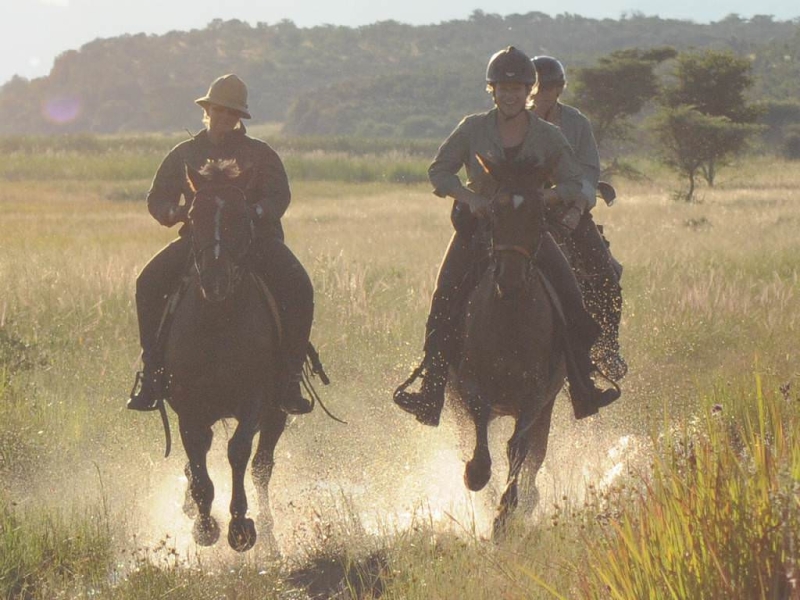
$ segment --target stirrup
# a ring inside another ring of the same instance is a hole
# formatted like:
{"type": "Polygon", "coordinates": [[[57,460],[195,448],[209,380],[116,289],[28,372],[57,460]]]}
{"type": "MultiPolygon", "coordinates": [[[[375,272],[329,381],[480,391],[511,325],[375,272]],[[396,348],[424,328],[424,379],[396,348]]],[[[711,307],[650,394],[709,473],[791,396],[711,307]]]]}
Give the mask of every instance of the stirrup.
{"type": "Polygon", "coordinates": [[[597,367],[605,376],[614,381],[617,382],[623,379],[627,373],[628,369],[627,363],[617,351],[605,348],[601,348],[596,354],[596,358],[594,361],[597,367]]]}
{"type": "Polygon", "coordinates": [[[157,375],[152,376],[148,381],[145,377],[144,371],[138,371],[128,400],[126,405],[128,409],[144,412],[158,410],[160,402],[163,402],[163,394],[160,394],[158,388],[157,375]]]}
{"type": "Polygon", "coordinates": [[[424,425],[435,427],[439,425],[443,403],[439,404],[436,399],[431,399],[423,392],[408,392],[404,390],[397,390],[393,396],[393,400],[396,405],[403,410],[413,415],[417,421],[424,425]]]}
{"type": "Polygon", "coordinates": [[[300,390],[300,382],[295,380],[290,380],[285,387],[280,403],[280,407],[286,414],[293,415],[299,415],[311,413],[313,409],[313,403],[304,397],[300,390]]]}

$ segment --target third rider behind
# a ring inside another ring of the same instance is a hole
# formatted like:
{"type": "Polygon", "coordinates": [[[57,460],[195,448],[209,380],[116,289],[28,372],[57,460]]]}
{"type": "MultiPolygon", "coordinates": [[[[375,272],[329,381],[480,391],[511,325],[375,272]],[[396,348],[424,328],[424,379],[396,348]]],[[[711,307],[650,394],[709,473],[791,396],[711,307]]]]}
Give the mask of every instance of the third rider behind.
{"type": "Polygon", "coordinates": [[[599,153],[590,122],[578,109],[562,103],[559,99],[566,86],[566,77],[564,68],[560,61],[550,56],[536,56],[533,61],[537,74],[537,82],[532,92],[533,112],[540,118],[559,127],[571,146],[581,170],[582,184],[585,196],[591,200],[573,229],[556,226],[556,233],[572,240],[574,249],[587,270],[588,280],[585,286],[585,301],[588,308],[602,328],[602,335],[593,348],[593,355],[600,369],[613,380],[617,381],[624,377],[627,371],[627,365],[620,354],[618,339],[622,308],[622,292],[619,276],[621,272],[610,253],[608,246],[593,219],[590,211],[594,207],[600,173],[599,153]]]}

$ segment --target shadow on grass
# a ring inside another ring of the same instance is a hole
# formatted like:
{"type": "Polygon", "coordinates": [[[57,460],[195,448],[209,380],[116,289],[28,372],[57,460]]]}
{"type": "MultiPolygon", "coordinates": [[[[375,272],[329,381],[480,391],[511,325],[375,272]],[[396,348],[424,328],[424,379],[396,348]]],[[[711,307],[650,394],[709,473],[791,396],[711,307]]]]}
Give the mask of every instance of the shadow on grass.
{"type": "Polygon", "coordinates": [[[355,562],[349,556],[323,556],[310,559],[302,568],[295,569],[287,576],[286,581],[296,587],[304,589],[310,600],[358,600],[364,598],[372,599],[381,597],[385,590],[385,579],[389,572],[386,554],[379,550],[355,562]]]}

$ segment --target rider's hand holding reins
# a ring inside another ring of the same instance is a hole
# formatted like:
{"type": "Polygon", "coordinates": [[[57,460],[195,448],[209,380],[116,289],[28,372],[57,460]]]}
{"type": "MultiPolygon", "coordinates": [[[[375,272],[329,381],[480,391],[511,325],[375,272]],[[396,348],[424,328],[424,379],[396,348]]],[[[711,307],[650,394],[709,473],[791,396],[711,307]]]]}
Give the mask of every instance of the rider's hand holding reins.
{"type": "Polygon", "coordinates": [[[467,205],[471,213],[472,214],[477,217],[486,217],[490,212],[490,201],[486,198],[466,188],[462,188],[454,194],[454,198],[460,203],[467,205]]]}
{"type": "Polygon", "coordinates": [[[561,214],[560,221],[561,225],[573,232],[578,227],[582,214],[579,208],[575,206],[571,206],[561,214]]]}
{"type": "Polygon", "coordinates": [[[156,218],[160,224],[167,227],[171,227],[180,222],[184,222],[186,220],[188,211],[186,207],[181,205],[171,205],[161,212],[156,218]]]}

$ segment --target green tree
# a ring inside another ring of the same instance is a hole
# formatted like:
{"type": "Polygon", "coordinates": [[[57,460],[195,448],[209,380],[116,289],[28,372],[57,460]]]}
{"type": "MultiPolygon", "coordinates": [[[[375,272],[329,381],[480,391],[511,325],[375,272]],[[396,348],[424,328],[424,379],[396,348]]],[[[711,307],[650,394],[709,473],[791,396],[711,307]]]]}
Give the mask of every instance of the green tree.
{"type": "Polygon", "coordinates": [[[707,115],[688,105],[680,105],[676,107],[663,107],[655,117],[653,127],[661,146],[661,160],[668,166],[688,178],[688,189],[678,196],[687,202],[694,202],[697,179],[709,163],[713,163],[733,149],[741,147],[752,133],[759,128],[757,125],[732,122],[728,117],[707,115]]]}
{"type": "MultiPolygon", "coordinates": [[[[706,152],[699,169],[708,184],[713,187],[718,169],[731,157],[740,153],[746,145],[750,134],[762,129],[758,127],[734,127],[734,125],[753,124],[759,115],[759,109],[753,105],[748,104],[745,94],[753,84],[750,61],[746,58],[740,58],[727,51],[707,50],[703,52],[692,52],[679,54],[674,72],[674,84],[664,89],[662,96],[663,105],[671,110],[689,106],[698,113],[710,117],[722,117],[726,119],[731,133],[717,138],[715,150],[706,152]],[[733,134],[734,130],[740,133],[733,134]]],[[[719,121],[717,131],[725,129],[719,121]]]]}
{"type": "Polygon", "coordinates": [[[631,126],[629,120],[632,116],[640,112],[646,103],[654,98],[659,92],[659,82],[654,70],[657,65],[677,55],[677,51],[669,47],[662,47],[649,50],[633,49],[619,50],[599,59],[596,66],[577,70],[572,85],[576,104],[585,112],[592,122],[597,143],[601,144],[606,140],[622,140],[628,137],[631,126]]]}

